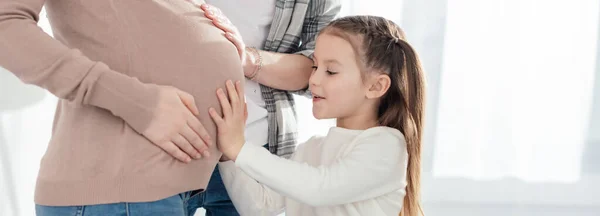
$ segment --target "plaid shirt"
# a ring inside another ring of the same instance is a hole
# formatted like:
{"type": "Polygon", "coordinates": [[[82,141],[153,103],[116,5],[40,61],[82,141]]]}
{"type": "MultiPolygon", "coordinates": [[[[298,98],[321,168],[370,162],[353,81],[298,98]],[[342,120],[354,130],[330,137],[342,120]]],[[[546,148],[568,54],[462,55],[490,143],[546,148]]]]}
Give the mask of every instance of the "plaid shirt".
{"type": "MultiPolygon", "coordinates": [[[[277,0],[273,21],[263,50],[268,51],[282,53],[297,53],[305,56],[311,58],[315,47],[317,33],[338,15],[341,8],[341,4],[339,0],[277,0]]],[[[294,105],[294,100],[291,92],[278,90],[261,85],[261,91],[266,104],[266,108],[268,112],[268,146],[271,153],[288,158],[295,150],[297,142],[297,117],[294,105]]],[[[308,91],[304,90],[294,93],[309,95],[308,91]]]]}

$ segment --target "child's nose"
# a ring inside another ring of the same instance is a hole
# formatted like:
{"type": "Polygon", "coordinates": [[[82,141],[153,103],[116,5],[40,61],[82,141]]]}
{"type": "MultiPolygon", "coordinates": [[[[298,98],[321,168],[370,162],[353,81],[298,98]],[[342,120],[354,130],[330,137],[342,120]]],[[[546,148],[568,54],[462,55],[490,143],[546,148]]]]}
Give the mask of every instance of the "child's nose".
{"type": "Polygon", "coordinates": [[[313,72],[309,79],[309,86],[318,86],[320,84],[320,80],[318,71],[313,72]]]}

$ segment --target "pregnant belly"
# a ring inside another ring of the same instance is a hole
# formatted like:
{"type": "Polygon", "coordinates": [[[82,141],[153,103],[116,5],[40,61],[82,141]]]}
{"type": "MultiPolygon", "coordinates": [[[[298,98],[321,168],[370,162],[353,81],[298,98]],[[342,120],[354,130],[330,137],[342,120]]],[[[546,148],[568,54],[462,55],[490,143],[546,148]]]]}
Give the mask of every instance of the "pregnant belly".
{"type": "Polygon", "coordinates": [[[220,108],[215,92],[217,88],[223,87],[226,80],[244,80],[240,59],[235,46],[225,38],[222,31],[213,25],[211,21],[204,17],[204,13],[198,8],[184,0],[167,0],[163,1],[121,1],[133,7],[145,7],[145,13],[127,17],[135,41],[132,49],[137,53],[131,61],[132,67],[129,75],[137,77],[144,82],[172,86],[192,94],[201,113],[200,119],[211,135],[215,137],[216,131],[207,111],[209,107],[220,108]]]}

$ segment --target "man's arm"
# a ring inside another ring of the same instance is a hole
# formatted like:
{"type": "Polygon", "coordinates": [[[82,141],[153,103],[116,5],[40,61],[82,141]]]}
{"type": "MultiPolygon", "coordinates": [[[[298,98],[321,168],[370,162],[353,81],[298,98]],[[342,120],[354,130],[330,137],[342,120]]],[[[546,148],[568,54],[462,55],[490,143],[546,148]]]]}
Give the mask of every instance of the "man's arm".
{"type": "MultiPolygon", "coordinates": [[[[312,67],[313,63],[311,59],[303,55],[295,54],[278,53],[259,50],[255,50],[260,53],[262,60],[262,66],[253,80],[261,84],[272,88],[291,91],[301,90],[307,88],[309,79],[312,71],[312,67]]],[[[259,61],[254,55],[253,57],[249,57],[250,63],[246,65],[245,72],[247,69],[251,73],[257,70],[259,61]]],[[[251,55],[252,51],[251,51],[246,55],[251,55]]]]}
{"type": "Polygon", "coordinates": [[[303,23],[299,51],[293,54],[279,53],[246,48],[242,38],[238,30],[218,8],[205,4],[200,6],[206,13],[207,18],[210,18],[216,26],[226,32],[226,36],[237,47],[244,66],[244,72],[246,76],[250,76],[259,83],[276,89],[292,91],[302,90],[306,90],[308,86],[308,81],[312,71],[312,54],[314,50],[317,36],[319,31],[335,18],[339,13],[341,8],[341,4],[339,0],[312,0],[308,5],[307,13],[303,23]],[[252,76],[257,70],[256,76],[252,76]]]}
{"type": "MultiPolygon", "coordinates": [[[[312,55],[314,51],[316,42],[316,38],[320,30],[322,29],[338,16],[341,9],[341,2],[338,0],[314,0],[309,3],[306,16],[303,24],[299,51],[293,54],[276,53],[265,51],[259,51],[263,59],[263,66],[258,75],[257,80],[260,84],[277,89],[292,91],[305,90],[308,88],[308,81],[312,72],[312,55]]],[[[255,68],[257,61],[250,61],[255,68]]]]}

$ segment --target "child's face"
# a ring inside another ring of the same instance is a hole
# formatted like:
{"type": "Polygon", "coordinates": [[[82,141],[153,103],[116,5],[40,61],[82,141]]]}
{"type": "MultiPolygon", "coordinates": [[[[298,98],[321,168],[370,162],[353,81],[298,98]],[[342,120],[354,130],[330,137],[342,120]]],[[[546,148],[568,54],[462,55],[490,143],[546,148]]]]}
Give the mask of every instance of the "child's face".
{"type": "Polygon", "coordinates": [[[343,118],[351,116],[361,111],[366,101],[365,93],[367,89],[361,77],[361,71],[356,59],[354,50],[349,42],[339,37],[324,33],[317,38],[314,56],[314,68],[308,84],[313,95],[313,114],[316,119],[339,118],[343,118]]]}

